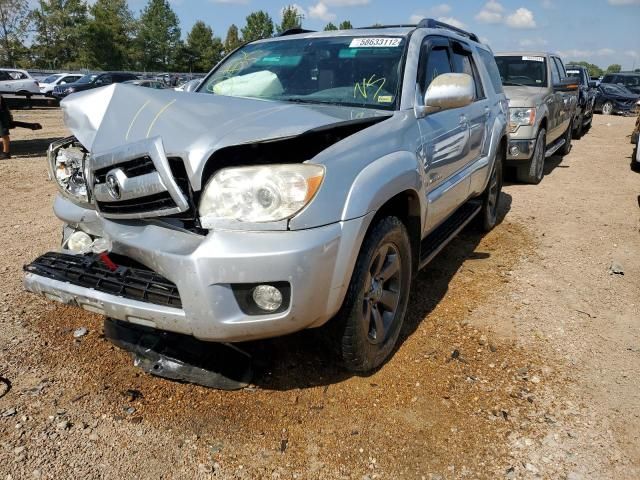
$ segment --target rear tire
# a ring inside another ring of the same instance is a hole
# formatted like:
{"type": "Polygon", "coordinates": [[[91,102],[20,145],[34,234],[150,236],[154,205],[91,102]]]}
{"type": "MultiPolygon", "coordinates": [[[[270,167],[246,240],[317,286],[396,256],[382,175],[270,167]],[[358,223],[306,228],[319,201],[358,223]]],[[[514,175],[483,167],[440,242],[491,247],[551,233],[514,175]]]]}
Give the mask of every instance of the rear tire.
{"type": "Polygon", "coordinates": [[[532,157],[528,163],[517,167],[516,177],[519,182],[531,184],[539,184],[544,176],[544,166],[546,146],[546,130],[542,127],[537,135],[534,150],[532,157]]]}
{"type": "Polygon", "coordinates": [[[482,210],[478,216],[480,229],[485,232],[491,231],[497,223],[498,213],[498,208],[503,182],[504,151],[501,144],[497,150],[492,171],[486,188],[483,197],[482,210]]]}
{"type": "Polygon", "coordinates": [[[584,121],[584,116],[581,114],[576,121],[577,125],[577,127],[573,129],[572,134],[573,139],[578,140],[582,137],[584,133],[584,129],[583,125],[584,121]]]}
{"type": "Polygon", "coordinates": [[[573,122],[571,122],[568,127],[567,131],[565,133],[564,138],[565,142],[563,146],[558,151],[561,156],[565,156],[569,154],[572,148],[572,138],[573,126],[573,122]]]}
{"type": "Polygon", "coordinates": [[[337,337],[344,366],[351,371],[361,373],[370,372],[385,362],[395,347],[405,316],[412,277],[411,248],[407,231],[404,225],[397,217],[391,216],[381,219],[371,228],[362,245],[344,302],[335,319],[337,337]]]}

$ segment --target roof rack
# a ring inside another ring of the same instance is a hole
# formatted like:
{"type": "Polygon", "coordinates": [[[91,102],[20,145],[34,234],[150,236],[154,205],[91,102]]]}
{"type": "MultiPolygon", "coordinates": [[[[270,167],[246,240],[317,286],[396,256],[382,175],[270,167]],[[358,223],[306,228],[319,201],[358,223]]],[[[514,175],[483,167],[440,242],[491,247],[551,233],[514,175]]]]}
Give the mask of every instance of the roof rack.
{"type": "Polygon", "coordinates": [[[278,37],[300,34],[308,33],[312,33],[317,32],[313,30],[309,30],[301,28],[292,28],[287,30],[286,30],[279,34],[278,37]]]}
{"type": "Polygon", "coordinates": [[[468,32],[462,29],[443,22],[441,22],[431,18],[425,18],[418,23],[417,28],[438,28],[447,29],[455,32],[459,34],[467,37],[473,41],[480,43],[478,37],[474,33],[468,32]]]}
{"type": "Polygon", "coordinates": [[[399,28],[403,28],[414,27],[417,25],[413,24],[397,24],[395,25],[374,25],[363,27],[358,27],[354,28],[357,30],[364,29],[378,29],[399,28]]]}

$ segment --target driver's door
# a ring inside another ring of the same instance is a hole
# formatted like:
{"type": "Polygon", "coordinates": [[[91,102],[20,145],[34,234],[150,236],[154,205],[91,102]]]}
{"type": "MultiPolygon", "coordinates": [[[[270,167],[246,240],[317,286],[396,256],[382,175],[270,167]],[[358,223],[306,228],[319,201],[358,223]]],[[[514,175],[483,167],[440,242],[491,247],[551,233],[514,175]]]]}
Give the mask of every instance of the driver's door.
{"type": "MultiPolygon", "coordinates": [[[[427,186],[427,218],[425,224],[425,232],[431,230],[447,218],[467,198],[470,179],[458,175],[467,161],[470,149],[470,125],[466,110],[458,108],[431,113],[418,120],[420,132],[420,152],[423,159],[427,186]]],[[[433,79],[442,74],[453,72],[449,39],[443,37],[434,36],[426,38],[422,48],[417,82],[421,92],[425,92],[433,79]]]]}

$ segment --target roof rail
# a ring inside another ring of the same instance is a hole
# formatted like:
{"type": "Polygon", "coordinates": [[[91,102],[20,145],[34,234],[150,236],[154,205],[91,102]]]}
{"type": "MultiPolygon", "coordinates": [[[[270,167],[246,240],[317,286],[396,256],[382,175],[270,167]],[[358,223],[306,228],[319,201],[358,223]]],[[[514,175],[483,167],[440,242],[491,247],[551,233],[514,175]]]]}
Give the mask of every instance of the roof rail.
{"type": "Polygon", "coordinates": [[[312,33],[317,32],[313,30],[309,30],[301,28],[292,28],[287,30],[286,30],[279,34],[278,37],[300,34],[308,33],[312,33]]]}
{"type": "Polygon", "coordinates": [[[467,37],[473,41],[480,43],[478,37],[474,33],[468,32],[462,29],[443,22],[441,22],[431,18],[425,18],[418,23],[417,28],[438,28],[447,29],[455,32],[459,34],[467,37]]]}

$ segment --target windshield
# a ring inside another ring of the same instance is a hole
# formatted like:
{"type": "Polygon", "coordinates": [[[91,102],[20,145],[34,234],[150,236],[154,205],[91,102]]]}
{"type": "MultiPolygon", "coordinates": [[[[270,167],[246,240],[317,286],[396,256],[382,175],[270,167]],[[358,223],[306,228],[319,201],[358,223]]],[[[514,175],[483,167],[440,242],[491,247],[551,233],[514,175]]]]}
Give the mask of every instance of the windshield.
{"type": "Polygon", "coordinates": [[[546,61],[544,57],[526,56],[497,56],[496,61],[501,77],[504,86],[524,86],[547,87],[546,68],[546,61]]]}
{"type": "Polygon", "coordinates": [[[75,82],[75,83],[86,84],[91,83],[96,79],[98,75],[96,74],[87,74],[82,77],[75,82]]]}
{"type": "Polygon", "coordinates": [[[303,103],[317,103],[364,107],[390,110],[395,108],[397,96],[399,91],[400,67],[406,41],[401,37],[334,37],[279,40],[247,45],[236,52],[217,68],[198,90],[202,92],[224,95],[303,103]]]}
{"type": "Polygon", "coordinates": [[[566,72],[568,76],[573,78],[577,78],[580,80],[582,80],[581,70],[575,70],[567,69],[566,72]]]}
{"type": "Polygon", "coordinates": [[[53,83],[59,78],[63,75],[61,74],[54,74],[56,75],[51,75],[40,81],[42,82],[39,83],[44,83],[48,84],[53,83]]]}

